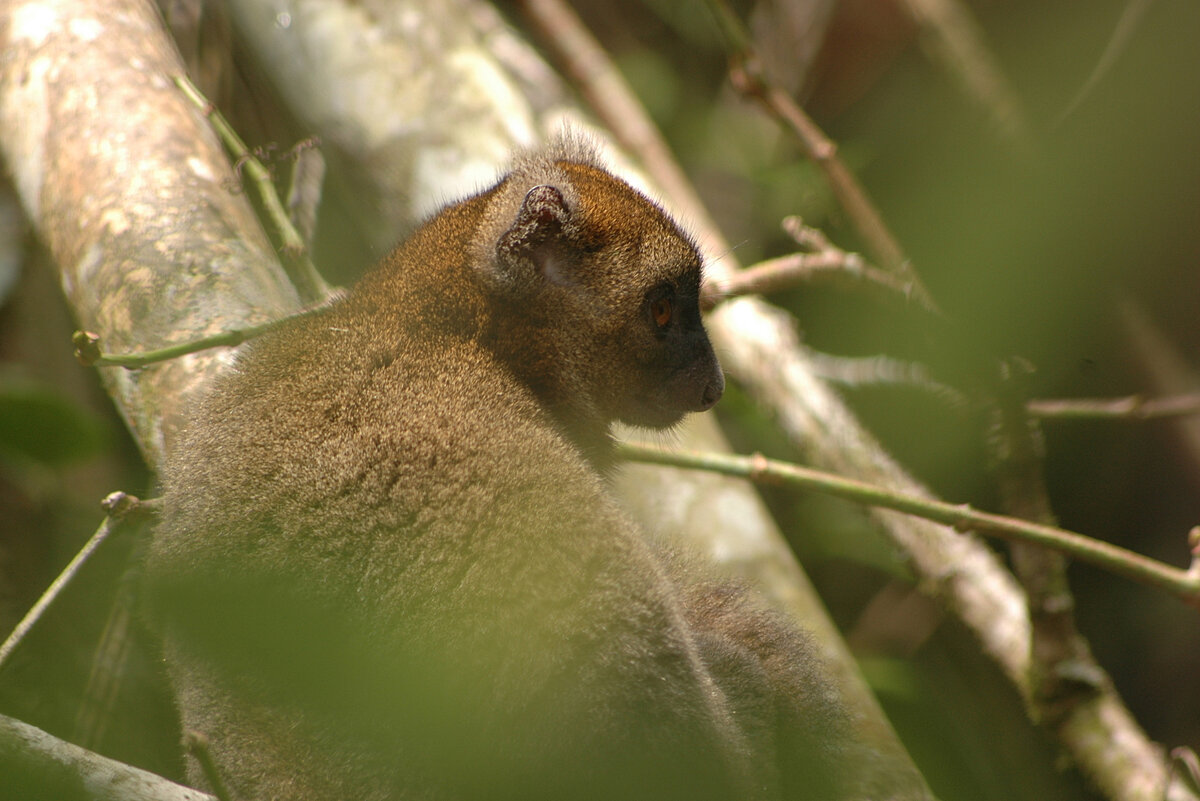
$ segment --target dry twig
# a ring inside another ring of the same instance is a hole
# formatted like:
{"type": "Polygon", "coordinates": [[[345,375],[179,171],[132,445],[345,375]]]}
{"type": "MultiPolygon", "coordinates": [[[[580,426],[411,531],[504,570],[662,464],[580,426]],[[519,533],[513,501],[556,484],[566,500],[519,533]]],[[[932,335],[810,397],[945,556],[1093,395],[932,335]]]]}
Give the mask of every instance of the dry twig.
{"type": "Polygon", "coordinates": [[[762,105],[769,114],[791,130],[809,158],[820,168],[837,199],[875,259],[884,269],[896,274],[911,287],[911,294],[925,307],[936,310],[936,305],[912,268],[899,243],[886,224],[861,184],[837,154],[837,146],[788,94],[770,82],[752,45],[748,31],[723,0],[708,0],[725,38],[732,58],[731,80],[738,91],[762,105]]]}
{"type": "Polygon", "coordinates": [[[1044,420],[1117,420],[1142,421],[1200,414],[1200,392],[1151,398],[1139,395],[1103,399],[1047,399],[1030,401],[1027,405],[1029,415],[1044,420]]]}
{"type": "Polygon", "coordinates": [[[843,282],[858,288],[871,288],[887,292],[897,297],[907,298],[912,287],[894,274],[869,265],[859,254],[845,251],[835,246],[818,230],[804,225],[799,217],[787,217],[782,224],[784,228],[805,251],[763,261],[713,282],[706,283],[701,300],[701,307],[706,310],[729,298],[752,294],[769,294],[794,287],[799,284],[823,279],[843,282]]]}

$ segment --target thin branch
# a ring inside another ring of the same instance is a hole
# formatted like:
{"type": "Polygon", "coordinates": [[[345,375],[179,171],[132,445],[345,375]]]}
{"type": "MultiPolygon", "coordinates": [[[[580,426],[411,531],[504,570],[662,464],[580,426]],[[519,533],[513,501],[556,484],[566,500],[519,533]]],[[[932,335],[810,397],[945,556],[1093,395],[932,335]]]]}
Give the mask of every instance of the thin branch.
{"type": "MultiPolygon", "coordinates": [[[[1200,377],[1195,366],[1192,351],[1181,343],[1173,341],[1157,319],[1127,290],[1122,289],[1115,297],[1120,332],[1133,364],[1142,376],[1141,384],[1152,394],[1165,397],[1196,393],[1200,384],[1200,377]]],[[[1174,448],[1184,456],[1185,462],[1180,473],[1186,477],[1193,488],[1200,487],[1200,415],[1171,418],[1170,427],[1174,440],[1174,448]]]]}
{"type": "Polygon", "coordinates": [[[1171,762],[1171,776],[1178,774],[1193,792],[1200,792],[1200,760],[1194,750],[1184,747],[1177,747],[1172,749],[1169,755],[1171,762]]]}
{"type": "Polygon", "coordinates": [[[140,573],[136,565],[141,561],[133,555],[117,586],[105,624],[91,659],[91,668],[78,705],[70,737],[71,741],[86,748],[99,748],[109,723],[118,717],[118,707],[122,687],[128,674],[128,663],[136,635],[133,630],[136,604],[136,590],[140,573]]]}
{"type": "Polygon", "coordinates": [[[909,287],[891,274],[865,264],[859,254],[832,250],[816,253],[797,253],[765,260],[755,264],[719,282],[706,283],[701,299],[701,308],[706,311],[725,301],[739,296],[755,294],[766,295],[823,279],[832,282],[842,282],[855,285],[880,287],[900,295],[906,295],[909,287]]]}
{"type": "Polygon", "coordinates": [[[1044,420],[1121,420],[1140,421],[1192,415],[1200,413],[1200,393],[1191,393],[1153,398],[1137,395],[1108,399],[1050,399],[1030,401],[1027,405],[1029,415],[1044,420]]]}
{"type": "Polygon", "coordinates": [[[232,329],[213,335],[153,350],[126,354],[106,354],[101,351],[99,335],[91,332],[77,331],[71,336],[76,358],[82,365],[105,367],[118,366],[133,370],[193,353],[213,348],[238,346],[249,340],[266,333],[296,318],[307,316],[324,308],[322,304],[259,325],[238,329],[232,329]]]}
{"type": "Polygon", "coordinates": [[[1055,120],[1055,126],[1061,125],[1091,94],[1095,88],[1108,73],[1119,57],[1127,48],[1132,37],[1153,0],[1130,0],[1126,4],[1109,40],[1091,73],[1075,95],[1055,120]]]}
{"type": "Polygon", "coordinates": [[[717,281],[706,283],[701,299],[701,308],[707,310],[730,298],[752,294],[768,294],[820,279],[842,282],[859,287],[873,287],[907,299],[913,287],[894,274],[869,265],[859,254],[842,250],[834,245],[818,230],[804,225],[798,216],[784,219],[783,228],[807,251],[762,261],[717,281]]]}
{"type": "Polygon", "coordinates": [[[1001,69],[994,55],[986,45],[983,31],[969,8],[958,0],[904,0],[903,4],[920,27],[923,42],[930,53],[960,84],[967,95],[987,111],[1008,141],[1021,150],[1028,149],[1031,139],[1029,124],[1017,94],[1001,69]]]}
{"type": "MultiPolygon", "coordinates": [[[[711,471],[765,483],[776,483],[816,491],[871,506],[890,509],[951,526],[957,530],[990,533],[1007,540],[1036,544],[1051,548],[1119,575],[1166,591],[1188,603],[1200,607],[1200,551],[1194,550],[1191,568],[1182,570],[1120,547],[1063,529],[976,510],[968,505],[959,505],[893,492],[877,486],[829,473],[755,455],[747,457],[715,453],[672,451],[646,444],[626,442],[619,446],[619,456],[632,461],[711,471]]],[[[1199,531],[1192,539],[1200,539],[1199,531]]]]}
{"type": "Polygon", "coordinates": [[[822,378],[830,383],[851,387],[890,385],[900,385],[917,389],[927,393],[950,408],[960,410],[966,408],[970,402],[969,396],[957,389],[935,379],[928,368],[921,363],[901,360],[882,355],[863,357],[846,357],[814,352],[811,359],[815,372],[822,378]]]}
{"type": "Polygon", "coordinates": [[[707,0],[731,50],[732,65],[730,75],[735,88],[745,96],[758,102],[774,117],[791,130],[809,158],[822,170],[828,184],[875,259],[884,269],[895,273],[911,286],[911,294],[928,309],[936,309],[935,303],[913,270],[898,241],[889,229],[863,187],[837,154],[837,146],[786,92],[770,82],[752,45],[749,33],[723,0],[707,0]]]}
{"type": "Polygon", "coordinates": [[[147,515],[155,513],[156,506],[153,501],[141,501],[136,497],[120,492],[115,492],[104,498],[103,505],[108,514],[96,531],[47,589],[0,646],[0,669],[2,669],[11,655],[41,618],[45,612],[77,575],[96,550],[116,531],[126,522],[142,519],[147,515]]]}
{"type": "Polygon", "coordinates": [[[331,290],[309,259],[305,240],[296,229],[286,208],[280,199],[270,172],[249,150],[246,145],[228,122],[191,82],[187,77],[180,75],[174,78],[176,84],[190,101],[198,107],[209,120],[234,158],[237,168],[244,169],[257,190],[264,209],[281,238],[285,266],[303,300],[308,303],[324,300],[331,290]]]}
{"type": "Polygon", "coordinates": [[[298,143],[290,151],[293,161],[286,203],[288,218],[305,246],[305,252],[310,252],[315,235],[318,211],[326,169],[326,163],[320,149],[320,138],[313,136],[298,143]]]}

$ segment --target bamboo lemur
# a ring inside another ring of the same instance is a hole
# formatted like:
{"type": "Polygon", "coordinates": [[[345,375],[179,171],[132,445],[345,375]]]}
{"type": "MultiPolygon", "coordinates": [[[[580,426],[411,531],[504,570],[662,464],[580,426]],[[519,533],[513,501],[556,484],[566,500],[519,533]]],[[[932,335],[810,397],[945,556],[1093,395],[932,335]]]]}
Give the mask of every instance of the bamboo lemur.
{"type": "Polygon", "coordinates": [[[693,243],[659,207],[604,170],[589,144],[567,134],[542,152],[524,155],[494,187],[441,210],[343,298],[252,343],[203,404],[165,468],[166,511],[149,555],[147,575],[184,726],[208,736],[218,770],[238,799],[302,801],[342,799],[835,799],[841,713],[816,672],[805,636],[753,605],[739,588],[703,581],[644,535],[618,507],[601,477],[611,463],[610,423],[663,428],[718,402],[724,380],[699,316],[701,259],[693,243]]]}

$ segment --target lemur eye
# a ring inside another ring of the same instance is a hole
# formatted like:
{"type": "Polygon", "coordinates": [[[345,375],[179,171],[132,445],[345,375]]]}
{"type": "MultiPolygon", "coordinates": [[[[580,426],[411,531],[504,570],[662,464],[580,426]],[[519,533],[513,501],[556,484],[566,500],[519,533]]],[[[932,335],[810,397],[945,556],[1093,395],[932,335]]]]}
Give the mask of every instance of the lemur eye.
{"type": "Polygon", "coordinates": [[[668,296],[664,296],[652,301],[650,307],[651,315],[656,325],[660,328],[664,328],[671,322],[673,315],[673,306],[672,299],[668,296]]]}

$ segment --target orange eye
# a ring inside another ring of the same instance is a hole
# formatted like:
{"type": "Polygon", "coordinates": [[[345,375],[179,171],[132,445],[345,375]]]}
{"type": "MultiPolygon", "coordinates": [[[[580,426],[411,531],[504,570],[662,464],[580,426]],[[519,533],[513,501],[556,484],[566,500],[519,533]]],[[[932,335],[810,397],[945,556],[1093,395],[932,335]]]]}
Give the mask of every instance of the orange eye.
{"type": "Polygon", "coordinates": [[[665,327],[671,322],[673,311],[671,299],[664,297],[652,302],[650,308],[651,314],[656,324],[661,328],[665,327]]]}

